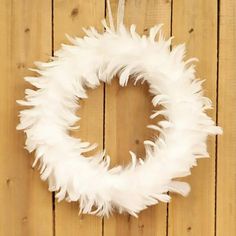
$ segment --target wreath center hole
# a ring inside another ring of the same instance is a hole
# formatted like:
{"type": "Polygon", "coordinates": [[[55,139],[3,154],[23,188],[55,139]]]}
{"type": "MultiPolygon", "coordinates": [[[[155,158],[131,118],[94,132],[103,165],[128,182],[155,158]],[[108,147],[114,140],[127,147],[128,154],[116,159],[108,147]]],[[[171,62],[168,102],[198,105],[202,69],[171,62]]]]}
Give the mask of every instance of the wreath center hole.
{"type": "Polygon", "coordinates": [[[119,164],[128,164],[130,161],[130,156],[129,151],[133,151],[139,159],[145,157],[145,148],[143,142],[146,140],[153,140],[153,138],[159,134],[155,131],[148,129],[146,125],[155,124],[162,119],[160,118],[156,118],[152,120],[148,117],[154,112],[152,111],[162,109],[159,107],[154,108],[151,101],[153,97],[149,92],[149,87],[146,82],[142,84],[139,82],[134,86],[134,80],[130,79],[127,86],[123,87],[120,86],[117,78],[114,78],[110,84],[103,84],[95,89],[88,89],[88,98],[86,99],[80,100],[80,107],[77,113],[81,118],[78,124],[80,126],[79,130],[72,131],[72,136],[81,138],[84,141],[88,141],[92,144],[97,142],[98,146],[95,150],[84,154],[89,157],[104,148],[106,152],[111,158],[111,162],[112,166],[119,164]]]}

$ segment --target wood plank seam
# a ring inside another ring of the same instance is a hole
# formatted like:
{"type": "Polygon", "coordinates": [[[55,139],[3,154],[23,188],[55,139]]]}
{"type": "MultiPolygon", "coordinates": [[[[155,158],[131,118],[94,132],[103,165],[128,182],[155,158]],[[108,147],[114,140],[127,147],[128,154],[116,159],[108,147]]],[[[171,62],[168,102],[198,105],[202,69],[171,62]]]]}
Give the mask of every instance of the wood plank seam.
{"type": "MultiPolygon", "coordinates": [[[[103,139],[102,143],[103,147],[102,146],[103,150],[105,150],[105,146],[106,138],[105,134],[106,126],[106,121],[105,123],[106,115],[106,87],[104,83],[103,86],[103,139]]],[[[102,217],[102,222],[101,220],[102,228],[101,236],[104,236],[104,232],[105,222],[104,217],[102,217]]],[[[104,19],[106,19],[107,15],[106,11],[107,9],[107,0],[104,0],[104,19]]]]}
{"type": "MultiPolygon", "coordinates": [[[[51,40],[52,49],[51,53],[53,57],[54,55],[54,0],[51,0],[51,28],[52,30],[51,37],[52,35],[51,40]]],[[[55,192],[52,192],[52,214],[53,220],[52,225],[53,229],[52,230],[53,236],[56,236],[56,216],[55,207],[56,209],[55,202],[55,192]]]]}
{"type": "MultiPolygon", "coordinates": [[[[216,112],[215,117],[216,125],[218,125],[218,109],[219,103],[218,105],[219,97],[219,64],[220,46],[220,0],[217,0],[217,57],[216,76],[216,97],[215,106],[216,112]]],[[[214,227],[214,236],[218,235],[217,234],[217,182],[218,174],[217,176],[218,164],[218,136],[216,136],[215,139],[215,204],[214,227]]]]}
{"type": "MultiPolygon", "coordinates": [[[[170,14],[170,37],[174,36],[173,35],[173,1],[175,0],[169,0],[171,1],[170,14]]],[[[170,235],[169,234],[169,203],[167,203],[166,210],[166,236],[170,235]]],[[[172,49],[172,42],[170,46],[170,52],[172,49]]]]}

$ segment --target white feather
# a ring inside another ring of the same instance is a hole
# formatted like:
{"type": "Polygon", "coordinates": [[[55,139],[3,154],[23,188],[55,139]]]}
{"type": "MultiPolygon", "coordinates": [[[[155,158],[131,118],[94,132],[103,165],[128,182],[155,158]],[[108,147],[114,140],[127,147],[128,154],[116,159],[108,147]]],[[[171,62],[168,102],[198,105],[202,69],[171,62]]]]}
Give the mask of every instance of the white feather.
{"type": "MultiPolygon", "coordinates": [[[[26,101],[18,101],[21,105],[33,107],[20,112],[20,123],[17,129],[24,129],[27,136],[26,147],[30,152],[36,151],[35,164],[39,160],[41,164],[41,174],[43,180],[49,179],[49,191],[59,191],[56,196],[59,200],[80,201],[80,212],[102,215],[108,215],[116,208],[120,213],[125,211],[135,216],[143,209],[160,201],[168,202],[170,198],[166,192],[173,191],[185,195],[189,192],[189,186],[184,183],[176,182],[173,178],[189,175],[191,167],[196,164],[196,159],[207,154],[206,147],[206,139],[209,134],[218,134],[222,132],[204,111],[212,106],[209,99],[203,96],[201,83],[195,79],[194,67],[186,67],[186,63],[183,59],[185,52],[185,45],[180,45],[169,51],[170,40],[164,40],[160,32],[160,25],[151,29],[149,38],[138,36],[133,25],[128,33],[122,23],[123,16],[122,11],[118,17],[118,30],[114,33],[114,26],[110,20],[111,28],[103,21],[107,31],[101,35],[92,29],[87,31],[87,36],[82,39],[78,38],[69,39],[75,45],[65,46],[56,52],[52,62],[46,63],[37,63],[39,77],[25,77],[26,80],[39,90],[26,90],[26,101]],[[109,169],[110,160],[102,154],[93,158],[84,158],[83,153],[94,148],[94,146],[69,136],[68,130],[70,130],[78,119],[75,112],[78,107],[76,97],[80,99],[86,97],[85,86],[97,87],[100,81],[109,82],[116,73],[120,73],[120,84],[126,85],[131,75],[138,75],[150,84],[150,90],[154,94],[153,105],[162,104],[164,112],[156,112],[152,117],[159,115],[165,115],[166,122],[159,123],[162,128],[156,125],[151,127],[165,134],[155,140],[146,142],[146,159],[137,161],[136,155],[130,151],[132,162],[129,166],[123,168],[119,166],[109,169]],[[155,42],[155,36],[159,31],[159,40],[155,42]],[[97,209],[93,212],[93,206],[97,209]]],[[[121,2],[120,9],[124,8],[124,2],[121,2]]]]}

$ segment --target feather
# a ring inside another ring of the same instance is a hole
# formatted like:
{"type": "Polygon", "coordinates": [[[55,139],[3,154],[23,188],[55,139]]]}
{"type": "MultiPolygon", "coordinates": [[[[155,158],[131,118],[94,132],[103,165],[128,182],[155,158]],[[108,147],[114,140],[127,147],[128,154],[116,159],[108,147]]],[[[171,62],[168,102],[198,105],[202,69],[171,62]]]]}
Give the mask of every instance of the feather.
{"type": "Polygon", "coordinates": [[[222,134],[222,129],[216,126],[213,120],[204,112],[211,107],[211,101],[203,95],[202,82],[195,79],[195,72],[192,60],[184,61],[185,45],[180,45],[170,51],[171,38],[165,40],[160,30],[161,24],[152,28],[148,37],[137,34],[133,24],[129,31],[123,26],[124,8],[125,0],[120,0],[117,18],[117,28],[115,32],[109,2],[108,7],[110,23],[109,27],[104,19],[102,23],[106,29],[106,33],[100,34],[93,28],[86,30],[87,37],[81,38],[74,38],[68,37],[72,45],[63,45],[49,63],[38,62],[36,71],[40,77],[25,77],[26,81],[35,86],[35,90],[27,89],[25,99],[17,102],[23,106],[31,106],[19,113],[20,123],[17,127],[26,133],[26,149],[30,152],[35,151],[35,160],[33,166],[40,161],[41,178],[49,181],[49,191],[58,191],[56,196],[59,200],[80,201],[80,212],[108,216],[116,209],[120,213],[127,212],[135,217],[143,209],[160,201],[167,202],[172,198],[166,192],[171,191],[179,193],[185,196],[190,190],[190,185],[174,180],[174,178],[189,175],[192,166],[196,165],[196,160],[201,157],[207,155],[206,142],[208,135],[222,134]],[[103,152],[88,158],[82,154],[94,149],[95,145],[70,137],[69,132],[79,118],[75,113],[79,106],[79,100],[87,97],[85,86],[95,88],[102,82],[109,82],[115,74],[120,74],[120,84],[123,86],[127,84],[128,80],[134,77],[134,82],[140,79],[149,83],[151,92],[154,96],[153,105],[162,104],[163,110],[154,112],[151,118],[161,115],[165,116],[165,120],[149,127],[162,133],[153,141],[145,140],[146,157],[142,159],[130,152],[132,161],[129,165],[110,168],[110,158],[103,152]],[[158,40],[154,39],[159,31],[158,40]]]}

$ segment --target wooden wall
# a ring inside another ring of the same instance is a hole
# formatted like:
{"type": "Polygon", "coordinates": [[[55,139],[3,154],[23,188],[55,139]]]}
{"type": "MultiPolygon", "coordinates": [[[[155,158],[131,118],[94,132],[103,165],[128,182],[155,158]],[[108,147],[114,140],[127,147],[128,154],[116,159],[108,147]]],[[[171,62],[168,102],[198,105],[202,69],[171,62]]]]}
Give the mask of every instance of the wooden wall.
{"type": "MultiPolygon", "coordinates": [[[[205,92],[212,99],[215,109],[209,113],[225,131],[223,136],[209,139],[210,159],[199,160],[198,167],[193,169],[191,177],[186,178],[193,188],[189,196],[185,198],[173,194],[173,200],[168,204],[160,204],[143,211],[137,219],[127,215],[114,215],[108,219],[85,215],[78,215],[78,204],[57,203],[53,195],[47,191],[47,184],[40,180],[38,171],[31,168],[33,158],[24,149],[24,135],[15,129],[18,122],[17,114],[20,109],[14,100],[24,97],[24,90],[28,85],[22,80],[23,76],[31,74],[26,68],[32,67],[35,60],[47,60],[62,42],[67,42],[64,34],[84,36],[80,27],[93,25],[103,31],[100,22],[106,15],[106,0],[0,0],[0,115],[0,236],[142,236],[232,236],[236,235],[236,78],[236,0],[126,0],[125,9],[125,25],[135,23],[140,33],[147,34],[149,28],[156,23],[164,23],[164,31],[166,38],[174,34],[173,46],[186,41],[188,52],[187,57],[198,56],[197,73],[200,78],[205,79],[205,92]]],[[[104,85],[93,91],[89,91],[89,98],[85,100],[79,113],[83,118],[80,123],[81,130],[72,134],[100,144],[100,149],[105,148],[112,158],[112,164],[128,162],[130,149],[140,155],[144,153],[143,141],[153,135],[146,127],[150,122],[148,117],[152,110],[147,84],[135,86],[131,84],[124,88],[119,87],[115,79],[111,85],[104,85]]],[[[116,11],[118,0],[111,0],[112,10],[116,11]]]]}

